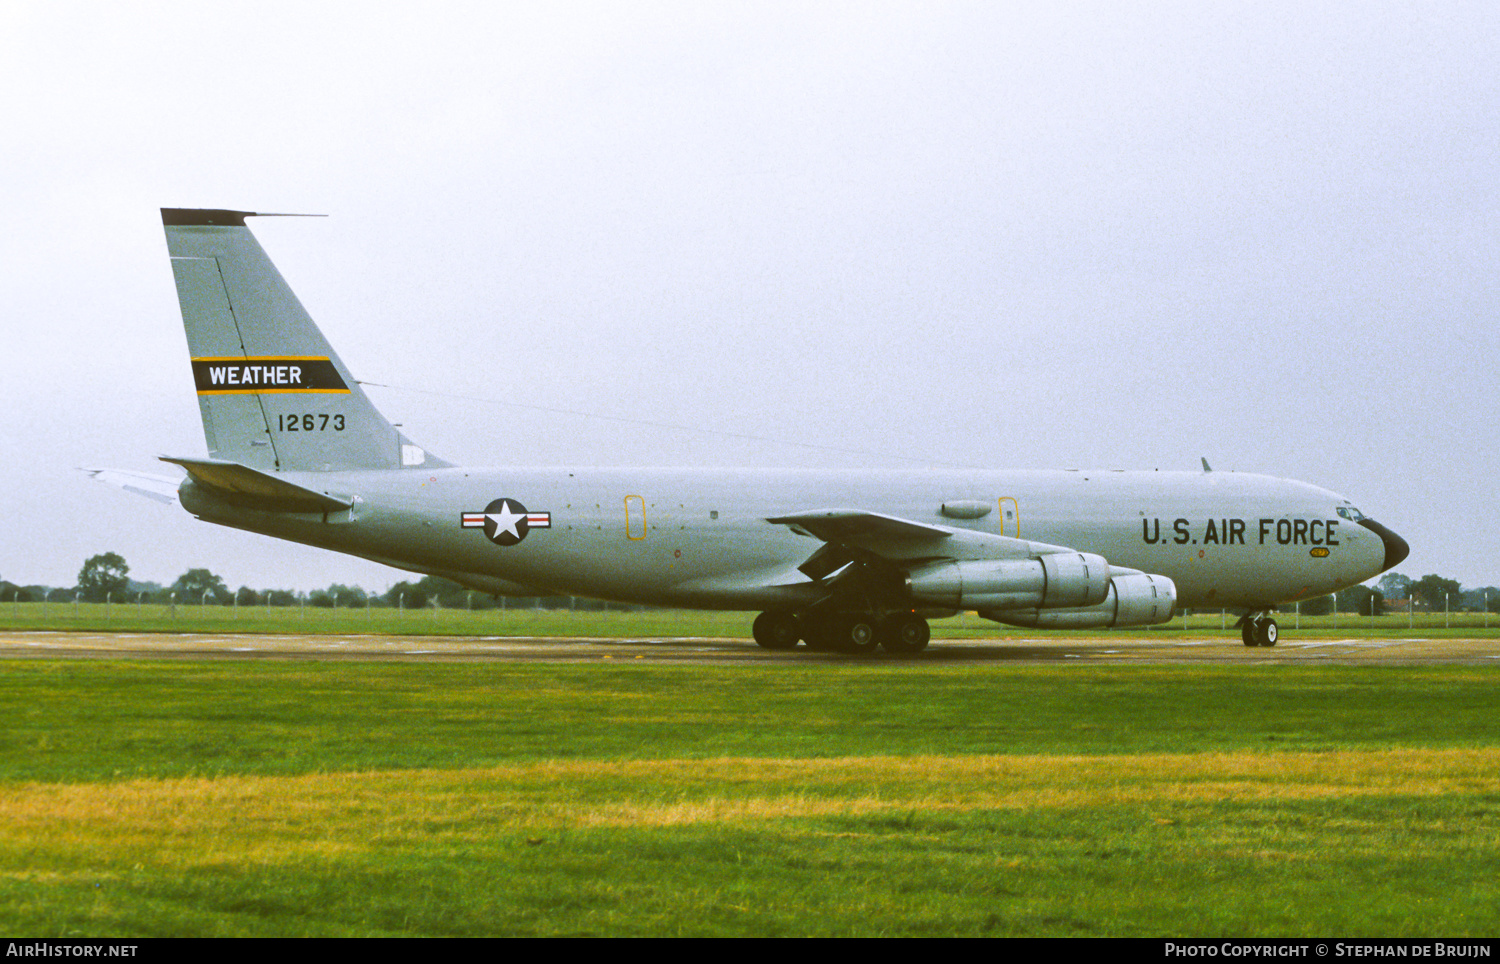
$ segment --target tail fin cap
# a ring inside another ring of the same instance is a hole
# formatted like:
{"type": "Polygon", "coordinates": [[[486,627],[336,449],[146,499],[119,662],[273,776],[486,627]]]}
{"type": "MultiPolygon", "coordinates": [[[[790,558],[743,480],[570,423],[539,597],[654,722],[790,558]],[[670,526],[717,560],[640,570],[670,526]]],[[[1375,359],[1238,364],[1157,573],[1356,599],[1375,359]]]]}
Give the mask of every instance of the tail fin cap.
{"type": "Polygon", "coordinates": [[[254,212],[222,209],[198,209],[162,208],[161,213],[164,226],[219,226],[246,227],[245,218],[250,217],[324,217],[328,215],[316,214],[254,212]]]}

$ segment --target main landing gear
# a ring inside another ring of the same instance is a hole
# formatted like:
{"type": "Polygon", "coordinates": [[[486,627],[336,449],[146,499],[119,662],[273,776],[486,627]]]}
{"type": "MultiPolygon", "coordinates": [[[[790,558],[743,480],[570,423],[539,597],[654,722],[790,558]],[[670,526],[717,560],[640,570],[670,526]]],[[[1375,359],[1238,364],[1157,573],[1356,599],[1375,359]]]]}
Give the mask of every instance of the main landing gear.
{"type": "Polygon", "coordinates": [[[765,649],[788,650],[795,648],[799,640],[805,641],[809,650],[841,652],[857,655],[869,655],[879,648],[893,654],[914,654],[926,648],[930,639],[930,628],[926,620],[916,614],[899,612],[880,617],[868,614],[782,612],[763,612],[754,622],[752,632],[757,643],[765,649]]]}
{"type": "Polygon", "coordinates": [[[1275,647],[1279,638],[1279,630],[1276,621],[1267,614],[1261,613],[1246,616],[1240,623],[1243,643],[1248,647],[1275,647]]]}

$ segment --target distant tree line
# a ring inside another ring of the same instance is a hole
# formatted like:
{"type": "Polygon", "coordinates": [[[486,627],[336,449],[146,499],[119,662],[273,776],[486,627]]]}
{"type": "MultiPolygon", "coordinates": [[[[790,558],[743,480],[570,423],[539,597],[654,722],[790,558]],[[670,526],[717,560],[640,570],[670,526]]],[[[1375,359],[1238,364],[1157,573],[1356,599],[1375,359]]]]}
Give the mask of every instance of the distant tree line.
{"type": "Polygon", "coordinates": [[[253,589],[245,585],[231,591],[222,578],[207,568],[191,568],[169,585],[131,580],[127,562],[118,553],[108,552],[87,558],[79,572],[77,583],[73,587],[23,586],[0,579],[0,602],[80,601],[236,606],[309,606],[321,608],[488,609],[517,609],[640,610],[648,607],[565,596],[499,598],[477,590],[469,590],[455,581],[428,575],[414,581],[400,581],[383,593],[373,594],[360,587],[336,583],[325,588],[302,592],[290,589],[253,589]]]}
{"type": "Polygon", "coordinates": [[[1375,587],[1357,585],[1333,594],[1302,601],[1298,606],[1281,606],[1281,612],[1291,612],[1295,609],[1306,615],[1326,615],[1335,612],[1365,615],[1385,615],[1399,605],[1399,611],[1430,612],[1500,612],[1500,589],[1492,586],[1464,590],[1457,580],[1429,574],[1415,580],[1400,573],[1392,572],[1380,577],[1375,587]]]}

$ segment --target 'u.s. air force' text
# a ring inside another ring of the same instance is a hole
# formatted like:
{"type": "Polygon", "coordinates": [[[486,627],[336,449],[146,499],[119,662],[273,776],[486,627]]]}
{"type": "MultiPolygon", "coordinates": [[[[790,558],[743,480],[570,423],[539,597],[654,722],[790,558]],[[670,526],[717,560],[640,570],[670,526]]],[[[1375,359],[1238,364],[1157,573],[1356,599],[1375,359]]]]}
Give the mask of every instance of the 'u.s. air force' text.
{"type": "MultiPolygon", "coordinates": [[[[1164,534],[1160,518],[1142,519],[1142,538],[1147,545],[1168,542],[1180,545],[1190,544],[1245,545],[1247,539],[1247,521],[1238,518],[1210,519],[1196,530],[1187,518],[1178,518],[1172,522],[1170,530],[1164,534]]],[[[1284,545],[1338,546],[1338,521],[1318,519],[1263,519],[1255,520],[1255,527],[1248,530],[1249,537],[1256,539],[1259,545],[1274,543],[1284,545]]]]}

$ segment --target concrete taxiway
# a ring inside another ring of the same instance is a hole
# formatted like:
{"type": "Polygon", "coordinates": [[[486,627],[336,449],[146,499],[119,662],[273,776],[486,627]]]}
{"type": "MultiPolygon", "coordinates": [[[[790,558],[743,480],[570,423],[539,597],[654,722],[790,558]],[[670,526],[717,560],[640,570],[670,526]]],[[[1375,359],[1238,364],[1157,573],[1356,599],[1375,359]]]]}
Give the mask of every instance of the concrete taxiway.
{"type": "Polygon", "coordinates": [[[1500,638],[1348,637],[1298,637],[1287,633],[1275,648],[1246,648],[1236,635],[1155,635],[1140,633],[1058,637],[1023,636],[934,641],[927,651],[914,657],[856,656],[799,650],[784,652],[765,651],[747,639],[686,637],[612,638],[233,634],[148,634],[85,632],[0,631],[0,658],[246,659],[250,658],[542,662],[635,661],[713,664],[745,662],[843,662],[851,660],[935,663],[1061,663],[1078,660],[1129,663],[1375,663],[1395,665],[1492,664],[1500,660],[1500,638]]]}

